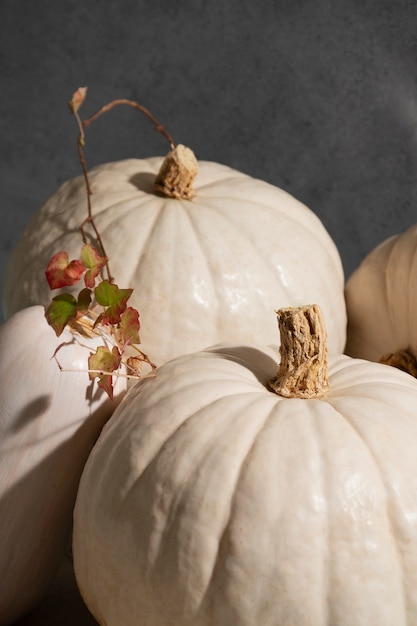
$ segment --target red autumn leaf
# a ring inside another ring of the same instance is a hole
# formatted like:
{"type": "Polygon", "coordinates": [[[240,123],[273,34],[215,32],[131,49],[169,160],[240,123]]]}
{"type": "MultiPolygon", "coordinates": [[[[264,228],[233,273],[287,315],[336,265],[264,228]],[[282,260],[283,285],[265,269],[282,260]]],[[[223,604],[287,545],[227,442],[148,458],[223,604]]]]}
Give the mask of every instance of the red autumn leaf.
{"type": "Polygon", "coordinates": [[[87,269],[84,279],[86,287],[90,288],[94,288],[96,278],[100,273],[102,269],[105,265],[108,258],[100,256],[96,249],[89,244],[85,244],[81,251],[81,260],[87,269]]]}
{"type": "Polygon", "coordinates": [[[95,296],[98,304],[107,307],[102,315],[100,315],[96,323],[109,324],[119,324],[121,320],[121,315],[126,309],[126,304],[133,290],[134,289],[121,289],[116,285],[111,283],[107,280],[103,280],[94,290],[95,296]]]}
{"type": "Polygon", "coordinates": [[[132,307],[127,307],[123,314],[122,313],[119,328],[120,338],[124,345],[129,344],[139,344],[140,342],[139,331],[140,327],[139,316],[139,312],[132,307]]]}
{"type": "Polygon", "coordinates": [[[111,399],[113,399],[113,380],[112,373],[119,368],[121,361],[121,356],[117,347],[115,345],[111,352],[106,346],[99,346],[95,353],[91,353],[88,360],[89,376],[91,380],[98,378],[98,386],[106,392],[111,399]]]}
{"type": "Polygon", "coordinates": [[[75,285],[79,281],[86,269],[83,263],[79,260],[74,260],[70,262],[68,255],[64,250],[54,255],[50,260],[45,271],[45,275],[50,289],[55,289],[63,287],[75,285]]]}

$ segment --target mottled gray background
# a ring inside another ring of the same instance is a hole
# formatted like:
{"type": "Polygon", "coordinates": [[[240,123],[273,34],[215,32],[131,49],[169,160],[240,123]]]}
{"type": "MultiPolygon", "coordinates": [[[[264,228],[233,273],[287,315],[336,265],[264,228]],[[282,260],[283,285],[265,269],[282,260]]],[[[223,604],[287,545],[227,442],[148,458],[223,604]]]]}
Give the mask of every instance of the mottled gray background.
{"type": "MultiPolygon", "coordinates": [[[[1,143],[0,192],[0,269],[3,274],[9,253],[31,215],[63,181],[81,173],[76,150],[77,129],[66,104],[76,87],[87,84],[90,92],[82,111],[84,118],[111,99],[123,97],[139,100],[168,128],[176,141],[192,146],[199,158],[221,162],[282,187],[307,204],[322,220],[338,246],[347,277],[365,255],[379,242],[416,221],[417,111],[417,5],[415,0],[335,0],[187,0],[167,1],[121,0],[113,3],[95,0],[0,0],[0,57],[1,67],[0,130],[1,143]]],[[[146,119],[130,109],[120,107],[88,129],[87,165],[130,157],[163,154],[167,146],[146,119]]]]}

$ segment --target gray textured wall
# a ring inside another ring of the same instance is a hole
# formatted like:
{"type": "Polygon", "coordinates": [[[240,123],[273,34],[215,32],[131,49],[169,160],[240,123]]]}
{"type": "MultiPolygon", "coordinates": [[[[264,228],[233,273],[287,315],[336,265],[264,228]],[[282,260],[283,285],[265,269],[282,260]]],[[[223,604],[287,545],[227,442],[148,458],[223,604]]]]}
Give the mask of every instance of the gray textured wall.
{"type": "MultiPolygon", "coordinates": [[[[315,210],[338,245],[347,277],[374,245],[416,221],[417,111],[417,5],[414,0],[350,0],[188,0],[166,1],[122,0],[113,3],[95,0],[0,0],[1,97],[0,102],[1,165],[0,170],[0,268],[2,274],[10,251],[30,217],[61,182],[81,173],[76,151],[76,126],[65,104],[76,87],[87,84],[90,92],[82,113],[85,117],[107,101],[119,97],[134,98],[153,111],[177,141],[188,144],[201,159],[219,161],[284,188],[315,210]]],[[[135,111],[119,108],[89,129],[86,157],[89,165],[134,156],[141,157],[165,152],[166,143],[135,111]]]]}

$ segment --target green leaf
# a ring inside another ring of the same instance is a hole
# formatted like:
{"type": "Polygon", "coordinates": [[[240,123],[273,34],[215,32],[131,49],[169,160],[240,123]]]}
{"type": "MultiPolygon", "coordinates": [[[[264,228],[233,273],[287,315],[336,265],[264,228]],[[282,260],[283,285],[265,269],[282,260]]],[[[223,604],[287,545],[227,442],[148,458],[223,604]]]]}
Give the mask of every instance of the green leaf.
{"type": "Polygon", "coordinates": [[[121,316],[120,324],[119,329],[120,338],[123,344],[140,344],[139,328],[140,330],[139,312],[132,307],[127,307],[121,316]]]}
{"type": "Polygon", "coordinates": [[[60,294],[54,298],[45,313],[45,317],[50,325],[54,330],[57,336],[61,335],[65,327],[70,320],[75,318],[77,314],[77,302],[71,294],[60,294]]]}
{"type": "Polygon", "coordinates": [[[94,288],[96,278],[100,273],[102,269],[107,262],[107,258],[100,256],[96,249],[89,244],[85,244],[81,251],[81,260],[87,269],[84,279],[86,287],[90,288],[94,288]]]}
{"type": "Polygon", "coordinates": [[[78,260],[69,261],[68,255],[64,250],[54,255],[50,260],[45,271],[45,275],[50,289],[55,289],[74,285],[79,281],[86,269],[82,261],[78,260]]]}
{"type": "Polygon", "coordinates": [[[98,304],[107,307],[103,314],[99,317],[99,321],[104,324],[118,324],[120,321],[122,313],[126,310],[126,304],[133,290],[134,289],[121,289],[116,285],[111,283],[107,280],[103,280],[94,290],[95,296],[98,304]]]}
{"type": "Polygon", "coordinates": [[[78,311],[83,312],[87,312],[90,306],[92,300],[91,291],[91,290],[87,288],[83,288],[80,292],[78,296],[77,303],[77,307],[78,311]]]}
{"type": "Polygon", "coordinates": [[[91,380],[98,378],[98,386],[106,392],[111,399],[113,399],[113,380],[112,373],[119,368],[121,361],[121,356],[118,349],[115,345],[111,352],[106,346],[99,346],[95,353],[91,353],[88,360],[89,374],[91,380]]]}

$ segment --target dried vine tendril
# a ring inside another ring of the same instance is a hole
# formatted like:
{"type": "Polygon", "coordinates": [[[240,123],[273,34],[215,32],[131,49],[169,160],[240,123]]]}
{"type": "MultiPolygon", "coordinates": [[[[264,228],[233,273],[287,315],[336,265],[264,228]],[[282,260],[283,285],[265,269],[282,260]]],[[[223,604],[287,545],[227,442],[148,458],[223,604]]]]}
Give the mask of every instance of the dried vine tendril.
{"type": "Polygon", "coordinates": [[[95,114],[84,120],[80,119],[79,110],[87,95],[87,87],[80,87],[74,93],[68,105],[76,119],[79,130],[77,145],[86,188],[87,204],[87,216],[80,226],[81,235],[83,243],[79,259],[70,260],[66,251],[60,251],[51,258],[45,271],[46,279],[51,290],[74,286],[80,282],[84,283],[77,296],[70,293],[60,293],[53,298],[45,313],[46,318],[58,337],[69,324],[72,330],[86,336],[101,336],[105,343],[90,354],[88,362],[88,371],[91,380],[98,379],[98,384],[112,399],[113,395],[113,377],[122,375],[139,379],[142,375],[142,367],[145,362],[153,374],[156,366],[140,348],[140,329],[139,312],[127,304],[133,290],[120,288],[114,283],[103,241],[94,220],[91,199],[92,192],[84,154],[86,128],[102,115],[118,105],[128,105],[142,112],[153,124],[155,129],[165,137],[173,150],[176,145],[166,130],[147,109],[135,101],[123,99],[114,100],[101,108],[95,114]],[[89,224],[93,231],[96,247],[89,242],[87,230],[89,224]]]}

